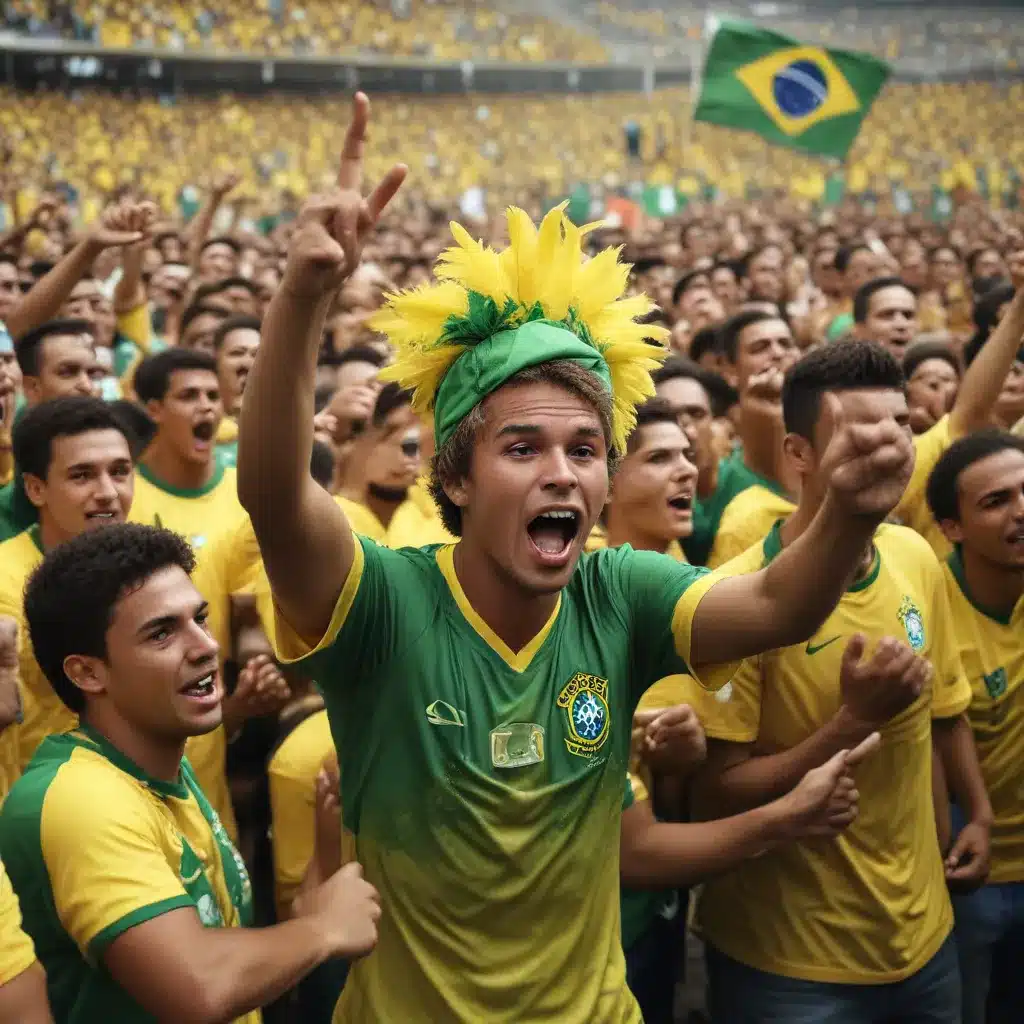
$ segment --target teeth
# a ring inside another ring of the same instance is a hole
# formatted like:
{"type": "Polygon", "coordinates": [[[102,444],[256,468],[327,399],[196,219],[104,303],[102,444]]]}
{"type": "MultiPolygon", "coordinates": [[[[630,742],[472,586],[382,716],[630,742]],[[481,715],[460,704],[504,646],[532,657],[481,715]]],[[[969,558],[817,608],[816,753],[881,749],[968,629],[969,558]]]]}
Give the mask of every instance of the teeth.
{"type": "Polygon", "coordinates": [[[568,510],[553,510],[541,514],[541,518],[564,519],[573,519],[577,516],[575,512],[568,510]]]}

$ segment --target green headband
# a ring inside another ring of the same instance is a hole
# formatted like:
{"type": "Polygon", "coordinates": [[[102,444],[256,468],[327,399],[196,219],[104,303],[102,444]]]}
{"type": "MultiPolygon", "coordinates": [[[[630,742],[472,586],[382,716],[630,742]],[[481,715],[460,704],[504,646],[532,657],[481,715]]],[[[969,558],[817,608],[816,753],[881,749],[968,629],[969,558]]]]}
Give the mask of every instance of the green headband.
{"type": "Polygon", "coordinates": [[[449,440],[459,424],[485,397],[498,389],[517,373],[530,367],[557,360],[570,360],[595,374],[610,393],[611,377],[607,362],[597,349],[560,324],[546,320],[533,320],[513,329],[502,331],[473,345],[454,362],[444,376],[436,394],[434,409],[435,441],[438,449],[449,440]]]}

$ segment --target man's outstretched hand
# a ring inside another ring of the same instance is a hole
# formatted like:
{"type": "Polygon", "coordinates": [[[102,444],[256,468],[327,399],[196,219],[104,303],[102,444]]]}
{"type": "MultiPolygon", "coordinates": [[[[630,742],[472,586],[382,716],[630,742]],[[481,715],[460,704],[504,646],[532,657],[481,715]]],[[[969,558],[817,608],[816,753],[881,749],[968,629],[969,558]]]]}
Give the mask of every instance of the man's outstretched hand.
{"type": "Polygon", "coordinates": [[[401,187],[407,173],[405,164],[394,165],[365,199],[362,194],[362,166],[368,126],[370,105],[367,96],[360,92],[354,97],[352,120],[347,131],[340,161],[336,190],[312,197],[303,205],[298,218],[298,226],[291,239],[282,288],[304,298],[316,300],[336,290],[359,265],[363,247],[383,211],[401,187]]]}

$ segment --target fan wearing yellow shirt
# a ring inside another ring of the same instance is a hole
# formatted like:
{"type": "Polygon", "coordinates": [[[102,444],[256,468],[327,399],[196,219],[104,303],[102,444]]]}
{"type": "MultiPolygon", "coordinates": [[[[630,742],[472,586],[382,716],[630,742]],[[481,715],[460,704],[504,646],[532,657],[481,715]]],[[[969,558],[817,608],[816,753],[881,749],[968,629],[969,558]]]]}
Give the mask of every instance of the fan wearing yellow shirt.
{"type": "Polygon", "coordinates": [[[874,342],[889,350],[900,362],[919,330],[917,296],[898,276],[875,277],[857,290],[853,299],[854,336],[861,340],[874,342]]]}
{"type": "MultiPolygon", "coordinates": [[[[345,483],[339,495],[363,507],[379,525],[378,533],[390,548],[417,547],[432,543],[447,543],[452,539],[441,523],[432,500],[420,490],[419,500],[412,497],[422,470],[421,422],[411,406],[411,394],[394,383],[387,383],[377,393],[371,416],[362,431],[357,435],[348,457],[345,483]]],[[[370,536],[375,534],[359,530],[358,522],[353,521],[354,530],[370,536]]]]}
{"type": "MultiPolygon", "coordinates": [[[[855,772],[861,814],[837,840],[796,843],[706,883],[698,915],[707,944],[710,1007],[713,1018],[734,1024],[803,1023],[831,1020],[861,1024],[955,1024],[959,1019],[960,988],[946,875],[937,839],[931,776],[933,745],[972,826],[957,856],[956,878],[981,880],[987,867],[989,804],[965,717],[971,692],[954,643],[952,622],[939,564],[927,544],[906,528],[882,524],[866,545],[848,591],[811,640],[746,661],[731,681],[728,701],[697,694],[697,709],[710,739],[708,761],[698,781],[698,804],[716,816],[761,806],[792,788],[808,770],[880,730],[881,749],[855,772]]],[[[770,563],[801,536],[821,502],[826,449],[838,423],[852,425],[885,409],[910,431],[901,367],[887,351],[871,343],[849,340],[811,351],[787,373],[783,394],[786,456],[801,484],[797,511],[723,571],[742,573],[770,563]]]]}
{"type": "MultiPolygon", "coordinates": [[[[19,663],[25,705],[22,723],[5,731],[0,740],[5,775],[11,774],[12,758],[15,778],[45,737],[75,726],[76,720],[50,686],[38,664],[24,621],[23,593],[27,579],[43,559],[44,553],[81,533],[127,519],[131,507],[134,475],[129,442],[113,409],[97,397],[73,396],[50,400],[27,410],[15,426],[13,440],[16,459],[22,468],[26,493],[39,517],[39,523],[0,545],[0,614],[11,616],[19,623],[19,663]]],[[[11,777],[0,796],[6,794],[11,777]]]]}
{"type": "Polygon", "coordinates": [[[352,864],[307,893],[301,917],[269,928],[251,929],[252,891],[243,862],[196,783],[183,752],[187,738],[215,728],[220,722],[222,685],[217,665],[218,647],[205,628],[205,603],[189,579],[195,556],[184,539],[166,530],[135,524],[121,524],[81,535],[52,550],[32,576],[25,597],[28,627],[50,683],[82,721],[75,731],[48,738],[10,794],[0,817],[0,853],[21,903],[24,926],[40,954],[56,1019],[63,1022],[116,1021],[120,1024],[161,1020],[260,1021],[259,1007],[277,998],[331,956],[359,956],[374,948],[380,911],[376,893],[352,864]]]}
{"type": "Polygon", "coordinates": [[[989,425],[994,410],[998,409],[1003,392],[1017,389],[1019,382],[1024,382],[1024,362],[1015,367],[1024,337],[1024,288],[1019,288],[1004,316],[983,346],[969,363],[949,414],[928,430],[914,437],[916,458],[913,474],[905,492],[894,512],[894,518],[924,536],[940,559],[947,558],[953,547],[935,521],[926,499],[927,481],[938,460],[954,441],[989,425]]]}
{"type": "Polygon", "coordinates": [[[139,460],[132,521],[160,525],[184,536],[197,551],[212,537],[235,526],[245,517],[237,498],[234,468],[225,468],[216,458],[215,437],[224,413],[215,360],[204,353],[182,349],[169,349],[143,359],[135,373],[135,393],[156,425],[155,434],[139,460]]]}
{"type": "Polygon", "coordinates": [[[237,424],[235,418],[240,410],[247,376],[252,366],[259,343],[260,320],[252,316],[232,316],[221,322],[213,336],[214,354],[222,401],[225,413],[217,438],[217,457],[224,466],[235,466],[237,459],[237,424]],[[225,426],[230,429],[225,433],[225,426]]]}
{"type": "MultiPolygon", "coordinates": [[[[996,431],[984,431],[957,442],[944,453],[929,478],[927,497],[933,514],[955,548],[945,564],[945,579],[957,644],[973,693],[969,715],[993,812],[989,883],[973,892],[954,892],[955,931],[963,984],[963,1024],[1004,1024],[1019,1019],[1024,1000],[1024,980],[1020,968],[1024,945],[1024,798],[1024,620],[1024,440],[996,431]]],[[[954,808],[956,824],[964,817],[954,808]]]]}

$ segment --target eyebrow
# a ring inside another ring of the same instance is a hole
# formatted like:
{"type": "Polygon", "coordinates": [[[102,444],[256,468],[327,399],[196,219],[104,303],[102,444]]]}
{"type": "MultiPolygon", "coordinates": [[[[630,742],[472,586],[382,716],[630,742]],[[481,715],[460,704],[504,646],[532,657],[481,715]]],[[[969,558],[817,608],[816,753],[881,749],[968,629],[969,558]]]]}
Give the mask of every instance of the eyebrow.
{"type": "MultiPolygon", "coordinates": [[[[501,428],[496,436],[500,437],[512,434],[520,434],[537,435],[543,433],[542,429],[539,425],[523,424],[510,424],[501,428]]],[[[597,437],[601,435],[601,431],[598,428],[590,426],[581,426],[574,433],[575,436],[591,437],[597,437]]]]}
{"type": "MultiPolygon", "coordinates": [[[[171,614],[159,616],[145,622],[137,631],[138,636],[154,631],[159,628],[174,626],[180,619],[179,615],[171,614]]],[[[191,617],[194,618],[208,609],[208,602],[203,601],[194,608],[191,617]]]]}

